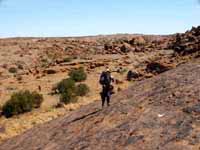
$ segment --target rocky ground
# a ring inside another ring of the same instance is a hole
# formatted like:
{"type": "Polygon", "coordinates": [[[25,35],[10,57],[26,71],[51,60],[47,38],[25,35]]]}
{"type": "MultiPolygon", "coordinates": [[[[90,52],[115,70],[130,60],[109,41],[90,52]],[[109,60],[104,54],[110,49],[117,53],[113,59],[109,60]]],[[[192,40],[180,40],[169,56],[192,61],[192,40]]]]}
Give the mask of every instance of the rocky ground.
{"type": "Polygon", "coordinates": [[[199,58],[197,61],[179,66],[179,67],[155,77],[138,82],[125,91],[119,93],[113,97],[111,106],[103,109],[99,109],[99,103],[97,102],[87,105],[65,117],[61,117],[45,124],[32,129],[21,135],[9,140],[1,145],[0,144],[0,149],[7,150],[43,149],[54,150],[75,149],[79,150],[86,149],[91,149],[104,150],[110,149],[151,150],[157,149],[160,150],[169,150],[173,149],[180,150],[200,150],[200,120],[199,116],[200,110],[200,71],[199,58]]]}
{"type": "MultiPolygon", "coordinates": [[[[100,101],[99,93],[101,88],[98,83],[98,79],[101,72],[107,67],[111,68],[112,73],[116,80],[115,85],[116,96],[119,91],[129,88],[130,85],[140,83],[149,78],[153,78],[164,72],[175,68],[182,64],[190,62],[200,57],[199,45],[200,41],[200,28],[197,27],[183,34],[178,34],[167,36],[126,35],[119,35],[73,38],[24,38],[0,39],[0,102],[2,106],[9,98],[12,93],[24,89],[40,92],[44,97],[44,101],[41,108],[29,113],[25,114],[9,119],[2,117],[0,119],[0,141],[3,141],[9,138],[22,133],[28,129],[61,116],[68,116],[73,111],[80,108],[82,106],[97,101],[98,105],[100,101]],[[59,100],[59,95],[51,95],[52,89],[57,83],[68,76],[68,72],[73,69],[83,66],[87,72],[88,77],[85,82],[91,89],[89,94],[85,97],[80,97],[78,103],[66,105],[62,108],[55,108],[59,100]],[[137,73],[137,76],[133,78],[131,82],[126,81],[126,76],[129,69],[137,73]],[[42,90],[38,90],[40,86],[42,90]]],[[[157,94],[165,94],[161,92],[157,91],[157,94]]],[[[86,106],[85,110],[91,106],[86,106]]],[[[114,108],[116,112],[118,108],[114,108]]],[[[95,103],[95,108],[98,106],[95,103]]]]}

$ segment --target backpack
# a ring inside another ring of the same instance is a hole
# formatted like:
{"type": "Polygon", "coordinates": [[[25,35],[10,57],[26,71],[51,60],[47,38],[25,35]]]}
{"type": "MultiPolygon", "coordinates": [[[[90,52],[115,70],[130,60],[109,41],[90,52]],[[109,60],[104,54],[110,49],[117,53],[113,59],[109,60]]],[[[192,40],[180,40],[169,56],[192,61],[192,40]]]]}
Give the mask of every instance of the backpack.
{"type": "Polygon", "coordinates": [[[99,83],[102,85],[110,85],[111,81],[111,78],[110,73],[104,72],[103,71],[100,77],[99,83]]]}

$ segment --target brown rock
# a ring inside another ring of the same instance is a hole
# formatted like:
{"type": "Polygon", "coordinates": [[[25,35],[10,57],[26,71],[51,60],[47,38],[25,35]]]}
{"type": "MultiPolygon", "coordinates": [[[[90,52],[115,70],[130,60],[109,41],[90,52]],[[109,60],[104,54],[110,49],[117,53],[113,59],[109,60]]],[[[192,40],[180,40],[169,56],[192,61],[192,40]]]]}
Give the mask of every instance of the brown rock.
{"type": "Polygon", "coordinates": [[[58,72],[56,70],[52,69],[47,69],[43,71],[43,73],[50,74],[56,74],[58,72]]]}
{"type": "Polygon", "coordinates": [[[146,67],[146,72],[155,74],[159,74],[169,70],[170,68],[167,66],[157,62],[153,62],[149,63],[146,67]]]}

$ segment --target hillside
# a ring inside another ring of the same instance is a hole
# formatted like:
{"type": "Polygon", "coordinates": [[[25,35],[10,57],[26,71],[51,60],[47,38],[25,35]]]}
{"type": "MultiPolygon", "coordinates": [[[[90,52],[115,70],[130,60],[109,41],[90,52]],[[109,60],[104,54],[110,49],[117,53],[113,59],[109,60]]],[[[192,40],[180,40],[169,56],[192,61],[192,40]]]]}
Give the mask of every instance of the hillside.
{"type": "Polygon", "coordinates": [[[11,139],[0,145],[0,150],[27,150],[38,150],[43,149],[50,150],[79,149],[88,149],[105,150],[109,149],[152,150],[158,149],[161,150],[169,150],[173,149],[180,150],[199,150],[200,146],[200,124],[199,120],[200,106],[199,104],[200,100],[200,64],[199,66],[200,60],[199,59],[193,62],[181,65],[174,69],[155,77],[141,81],[136,83],[128,89],[119,93],[112,98],[112,104],[110,107],[99,110],[99,102],[95,102],[84,107],[72,113],[71,115],[62,117],[34,128],[17,137],[11,139]]]}
{"type": "Polygon", "coordinates": [[[184,33],[165,36],[155,35],[136,35],[126,34],[106,35],[82,37],[64,38],[16,38],[0,39],[0,109],[9,100],[12,94],[21,90],[25,90],[36,91],[43,95],[44,99],[41,107],[30,112],[16,116],[12,118],[5,118],[2,114],[0,118],[0,143],[6,140],[22,133],[33,127],[55,119],[62,116],[70,116],[71,112],[77,110],[81,107],[100,100],[99,94],[101,87],[98,82],[99,75],[107,67],[109,67],[115,79],[115,90],[116,96],[121,91],[126,89],[133,84],[159,75],[159,74],[177,67],[181,64],[187,63],[200,58],[200,27],[194,27],[184,33]],[[60,103],[60,95],[55,93],[55,86],[64,79],[68,78],[69,72],[82,66],[87,74],[87,80],[83,82],[92,90],[85,96],[79,96],[77,102],[65,105],[60,103]],[[131,70],[137,74],[131,81],[127,81],[127,72],[131,70]]]}

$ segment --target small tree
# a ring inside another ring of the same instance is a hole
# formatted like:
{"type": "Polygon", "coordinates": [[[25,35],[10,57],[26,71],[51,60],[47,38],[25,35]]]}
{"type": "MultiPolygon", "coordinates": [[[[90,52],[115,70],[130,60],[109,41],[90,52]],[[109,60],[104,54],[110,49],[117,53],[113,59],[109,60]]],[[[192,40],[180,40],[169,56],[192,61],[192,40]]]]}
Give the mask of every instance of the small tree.
{"type": "Polygon", "coordinates": [[[87,79],[87,74],[85,73],[84,68],[80,68],[78,69],[72,70],[69,74],[70,78],[77,82],[79,82],[83,81],[87,79]]]}
{"type": "Polygon", "coordinates": [[[77,86],[75,92],[77,96],[83,96],[87,95],[89,91],[89,87],[85,84],[80,84],[78,85],[77,86]]]}
{"type": "Polygon", "coordinates": [[[70,89],[68,89],[68,90],[61,94],[60,98],[60,102],[62,102],[66,104],[73,103],[71,102],[76,102],[77,98],[74,92],[75,91],[73,91],[70,89]]]}
{"type": "Polygon", "coordinates": [[[33,109],[35,108],[39,108],[43,100],[43,96],[37,93],[38,92],[31,92],[27,90],[25,91],[21,91],[13,94],[9,100],[3,105],[2,112],[3,115],[8,118],[22,113],[29,112],[33,109]]]}
{"type": "Polygon", "coordinates": [[[59,92],[59,93],[63,93],[69,90],[70,89],[73,91],[75,88],[75,81],[69,78],[67,79],[63,79],[59,84],[58,82],[57,88],[59,92]]]}

